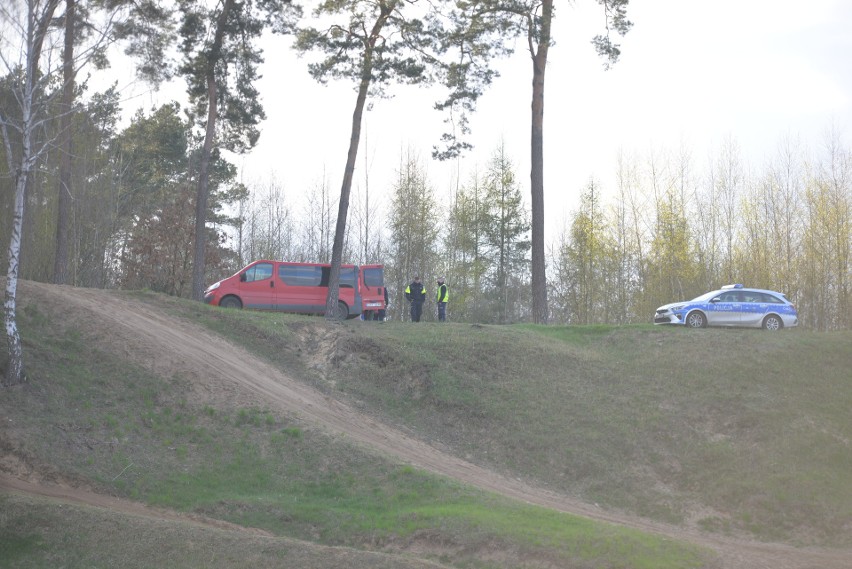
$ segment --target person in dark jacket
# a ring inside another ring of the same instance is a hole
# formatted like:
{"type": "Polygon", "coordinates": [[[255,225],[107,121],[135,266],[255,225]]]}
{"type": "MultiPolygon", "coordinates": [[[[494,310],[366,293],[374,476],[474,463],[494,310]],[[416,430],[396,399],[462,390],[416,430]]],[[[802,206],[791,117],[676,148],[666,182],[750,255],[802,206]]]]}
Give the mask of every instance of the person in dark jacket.
{"type": "Polygon", "coordinates": [[[384,287],[384,307],[379,310],[377,316],[378,321],[385,321],[387,308],[389,305],[389,299],[387,289],[387,287],[384,287]]]}
{"type": "Polygon", "coordinates": [[[415,276],[412,283],[408,285],[405,291],[405,297],[410,303],[411,318],[412,322],[419,322],[422,314],[423,305],[426,298],[426,290],[424,285],[422,284],[419,276],[415,276]]]}
{"type": "Polygon", "coordinates": [[[438,288],[436,296],[436,302],[438,310],[438,318],[439,322],[446,322],[446,308],[449,295],[447,286],[444,277],[439,277],[437,280],[437,286],[438,288]]]}

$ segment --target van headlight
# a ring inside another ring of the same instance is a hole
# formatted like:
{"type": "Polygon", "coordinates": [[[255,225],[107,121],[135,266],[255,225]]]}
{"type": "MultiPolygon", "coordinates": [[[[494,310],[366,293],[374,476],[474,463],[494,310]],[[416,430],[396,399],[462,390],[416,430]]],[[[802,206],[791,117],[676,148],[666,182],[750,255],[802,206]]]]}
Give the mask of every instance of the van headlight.
{"type": "Polygon", "coordinates": [[[215,283],[209,287],[205,290],[205,294],[207,294],[219,288],[221,281],[215,283]]]}

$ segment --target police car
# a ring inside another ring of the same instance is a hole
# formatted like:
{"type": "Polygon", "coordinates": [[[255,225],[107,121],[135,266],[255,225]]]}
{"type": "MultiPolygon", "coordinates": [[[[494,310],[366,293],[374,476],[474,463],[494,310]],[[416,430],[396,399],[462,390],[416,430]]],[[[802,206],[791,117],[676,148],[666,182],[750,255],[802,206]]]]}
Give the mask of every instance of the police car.
{"type": "Polygon", "coordinates": [[[707,326],[751,327],[769,330],[779,330],[786,327],[794,327],[798,325],[798,316],[795,306],[781,293],[769,290],[746,288],[741,284],[732,284],[707,293],[689,301],[667,304],[658,308],[654,316],[654,324],[678,324],[693,328],[703,328],[707,326]]]}

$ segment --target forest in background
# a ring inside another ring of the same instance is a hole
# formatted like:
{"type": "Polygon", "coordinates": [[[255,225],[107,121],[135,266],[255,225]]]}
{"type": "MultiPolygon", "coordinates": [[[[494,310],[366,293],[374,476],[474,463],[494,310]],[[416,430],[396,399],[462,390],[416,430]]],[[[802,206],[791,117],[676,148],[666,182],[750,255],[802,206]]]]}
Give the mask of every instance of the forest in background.
{"type": "MultiPolygon", "coordinates": [[[[838,131],[830,131],[812,148],[793,138],[782,140],[760,170],[747,163],[732,136],[702,165],[685,149],[661,151],[654,155],[622,155],[615,160],[617,187],[605,188],[592,178],[584,188],[559,188],[557,180],[547,180],[550,191],[581,195],[579,202],[546,248],[550,322],[572,324],[648,322],[658,304],[691,298],[721,285],[735,282],[784,292],[798,307],[802,326],[820,330],[849,329],[852,234],[852,152],[838,131]]],[[[135,114],[127,128],[119,129],[121,110],[117,92],[110,90],[91,96],[73,112],[73,196],[68,236],[68,284],[88,287],[145,289],[189,298],[194,244],[195,194],[202,140],[178,102],[135,114]]],[[[392,187],[353,191],[343,262],[385,264],[393,318],[404,319],[407,309],[400,293],[414,274],[421,274],[433,294],[435,277],[445,275],[451,291],[450,318],[456,321],[505,323],[530,320],[530,219],[526,188],[502,146],[495,147],[490,161],[452,189],[438,192],[426,174],[426,165],[411,149],[399,157],[392,187]]],[[[339,195],[325,180],[309,188],[290,188],[275,180],[249,186],[240,182],[236,166],[215,151],[210,172],[206,282],[212,283],[258,258],[319,262],[330,260],[339,195]]],[[[44,153],[28,185],[20,272],[22,278],[50,282],[54,263],[60,150],[44,153]]],[[[0,222],[3,237],[9,239],[15,185],[0,147],[0,198],[4,214],[0,222]]],[[[38,131],[45,141],[57,137],[59,121],[38,131]]],[[[8,109],[10,90],[0,87],[8,109]]]]}
{"type": "MultiPolygon", "coordinates": [[[[0,195],[4,213],[0,229],[10,242],[4,312],[11,362],[6,375],[18,380],[23,372],[15,302],[18,277],[78,286],[151,290],[200,300],[203,287],[259,258],[332,263],[328,306],[335,306],[339,262],[386,264],[392,318],[405,319],[401,291],[415,273],[423,276],[428,288],[442,275],[450,285],[450,318],[457,321],[505,323],[523,321],[575,324],[648,322],[656,306],[734,282],[782,291],[798,305],[804,327],[829,331],[849,327],[850,151],[838,131],[828,132],[815,150],[794,139],[785,140],[759,171],[744,161],[733,135],[701,166],[686,148],[617,158],[614,187],[603,187],[593,176],[585,187],[560,187],[560,180],[548,180],[548,194],[581,196],[556,238],[544,243],[542,121],[543,81],[553,13],[553,0],[408,3],[391,0],[308,3],[274,0],[238,2],[30,0],[0,5],[0,59],[7,72],[0,80],[0,195]],[[526,40],[533,65],[531,172],[528,185],[520,182],[512,158],[500,144],[472,176],[437,192],[416,149],[403,150],[390,187],[350,192],[366,100],[385,96],[392,85],[442,86],[435,108],[448,112],[437,158],[463,160],[470,113],[497,73],[492,62],[513,53],[512,38],[526,40]],[[312,187],[288,187],[282,182],[246,183],[231,159],[254,148],[266,116],[255,84],[264,55],[258,41],[265,32],[293,37],[295,51],[313,56],[307,68],[315,81],[349,80],[357,94],[342,189],[331,191],[326,178],[312,187]],[[126,127],[117,87],[90,94],[86,73],[107,68],[113,48],[131,57],[138,76],[154,86],[181,78],[187,85],[187,100],[137,112],[126,127]]],[[[621,49],[615,41],[633,26],[626,16],[628,0],[596,0],[604,20],[603,33],[590,40],[606,68],[616,63],[621,49]]]]}

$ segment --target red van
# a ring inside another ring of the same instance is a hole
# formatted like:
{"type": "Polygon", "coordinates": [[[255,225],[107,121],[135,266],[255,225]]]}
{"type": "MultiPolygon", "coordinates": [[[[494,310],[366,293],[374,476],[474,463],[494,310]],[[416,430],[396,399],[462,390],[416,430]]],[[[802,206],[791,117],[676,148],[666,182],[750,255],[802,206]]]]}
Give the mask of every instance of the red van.
{"type": "MultiPolygon", "coordinates": [[[[210,286],[204,292],[204,303],[224,307],[279,311],[304,314],[325,314],[330,264],[304,263],[259,260],[250,264],[233,275],[210,286]]],[[[385,308],[383,274],[383,265],[368,265],[361,267],[353,265],[341,265],[338,310],[338,318],[342,320],[356,317],[366,311],[377,311],[385,308]]]]}

